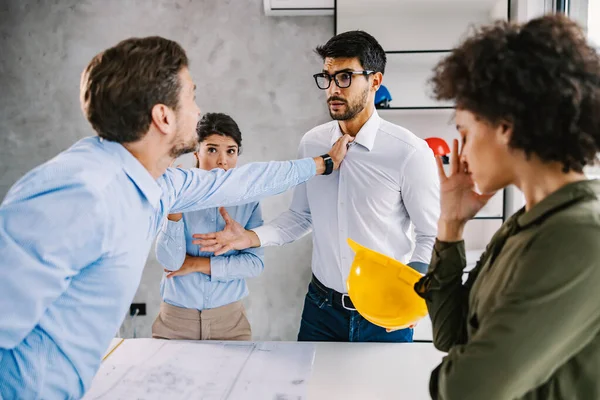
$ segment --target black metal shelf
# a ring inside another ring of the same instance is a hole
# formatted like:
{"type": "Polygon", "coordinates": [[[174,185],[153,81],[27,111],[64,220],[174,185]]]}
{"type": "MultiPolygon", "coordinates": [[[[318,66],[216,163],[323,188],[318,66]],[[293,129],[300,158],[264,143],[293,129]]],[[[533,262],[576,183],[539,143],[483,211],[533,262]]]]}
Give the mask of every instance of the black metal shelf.
{"type": "Polygon", "coordinates": [[[287,7],[285,8],[271,8],[271,10],[276,11],[324,11],[322,10],[331,11],[335,11],[335,7],[299,7],[291,8],[287,7]]]}
{"type": "Polygon", "coordinates": [[[455,107],[449,106],[416,106],[412,107],[395,107],[381,108],[377,108],[377,111],[386,110],[438,110],[455,109],[455,107]]]}
{"type": "Polygon", "coordinates": [[[433,49],[429,50],[397,50],[385,51],[386,54],[416,54],[435,53],[449,53],[453,50],[450,49],[446,50],[433,49]]]}

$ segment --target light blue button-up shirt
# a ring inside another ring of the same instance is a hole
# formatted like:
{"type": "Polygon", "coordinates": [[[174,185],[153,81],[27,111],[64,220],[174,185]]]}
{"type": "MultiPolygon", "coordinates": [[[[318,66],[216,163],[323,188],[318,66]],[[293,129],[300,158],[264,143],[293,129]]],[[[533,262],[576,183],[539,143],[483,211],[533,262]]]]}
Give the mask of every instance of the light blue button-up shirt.
{"type": "MultiPolygon", "coordinates": [[[[211,268],[211,275],[195,273],[167,278],[165,273],[161,282],[161,296],[166,303],[179,307],[201,310],[219,307],[235,302],[248,295],[248,290],[245,278],[258,276],[264,268],[264,250],[260,248],[253,248],[240,251],[231,251],[221,256],[215,256],[211,253],[200,252],[200,246],[192,244],[194,234],[220,231],[224,229],[225,223],[217,208],[183,213],[183,218],[177,222],[166,220],[158,236],[156,247],[156,258],[167,270],[178,270],[184,262],[186,255],[210,258],[211,268]]],[[[253,229],[263,224],[260,206],[257,202],[244,205],[226,208],[229,215],[247,229],[253,229]]]]}
{"type": "Polygon", "coordinates": [[[315,163],[310,159],[288,162],[255,163],[231,170],[169,169],[158,181],[121,145],[94,137],[81,140],[68,150],[28,173],[13,186],[0,206],[0,399],[53,399],[80,398],[89,386],[104,353],[126,314],[139,283],[150,248],[167,214],[223,206],[240,205],[282,192],[315,175],[315,163]]]}

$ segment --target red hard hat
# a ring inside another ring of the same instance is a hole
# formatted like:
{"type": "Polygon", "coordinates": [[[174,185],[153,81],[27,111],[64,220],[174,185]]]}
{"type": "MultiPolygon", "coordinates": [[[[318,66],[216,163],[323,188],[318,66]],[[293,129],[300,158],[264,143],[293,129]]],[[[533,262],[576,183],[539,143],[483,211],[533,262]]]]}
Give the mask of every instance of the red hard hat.
{"type": "Polygon", "coordinates": [[[425,140],[434,153],[435,156],[444,156],[450,153],[450,149],[446,141],[441,138],[437,137],[432,137],[430,138],[426,138],[425,140]]]}

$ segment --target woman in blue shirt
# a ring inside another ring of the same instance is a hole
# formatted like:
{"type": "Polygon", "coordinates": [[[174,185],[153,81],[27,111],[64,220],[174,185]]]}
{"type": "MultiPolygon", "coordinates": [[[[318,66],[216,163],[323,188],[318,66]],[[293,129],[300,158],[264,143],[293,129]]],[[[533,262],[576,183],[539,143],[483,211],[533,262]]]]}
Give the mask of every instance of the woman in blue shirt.
{"type": "MultiPolygon", "coordinates": [[[[241,301],[249,292],[244,278],[259,276],[264,267],[263,250],[259,248],[228,252],[222,256],[215,256],[211,253],[202,253],[199,246],[192,244],[194,234],[221,231],[226,224],[216,208],[169,215],[157,238],[156,257],[166,270],[161,285],[162,302],[159,313],[152,327],[153,338],[195,340],[251,340],[251,328],[241,301]]],[[[219,113],[207,113],[198,124],[199,148],[195,154],[198,168],[209,170],[220,168],[227,170],[236,166],[242,143],[241,133],[236,123],[230,116],[219,113]]],[[[229,215],[247,229],[253,229],[263,224],[259,203],[255,202],[239,206],[226,208],[229,215]]]]}

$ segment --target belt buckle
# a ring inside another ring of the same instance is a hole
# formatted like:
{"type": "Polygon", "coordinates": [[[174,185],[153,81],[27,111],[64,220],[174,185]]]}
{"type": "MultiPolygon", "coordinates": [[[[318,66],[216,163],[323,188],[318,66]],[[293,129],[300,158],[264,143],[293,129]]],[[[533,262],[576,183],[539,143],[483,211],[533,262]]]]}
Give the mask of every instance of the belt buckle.
{"type": "Polygon", "coordinates": [[[345,309],[351,311],[356,311],[356,309],[352,307],[346,305],[345,299],[348,298],[350,301],[349,295],[347,294],[342,294],[341,300],[342,306],[345,309]]]}

